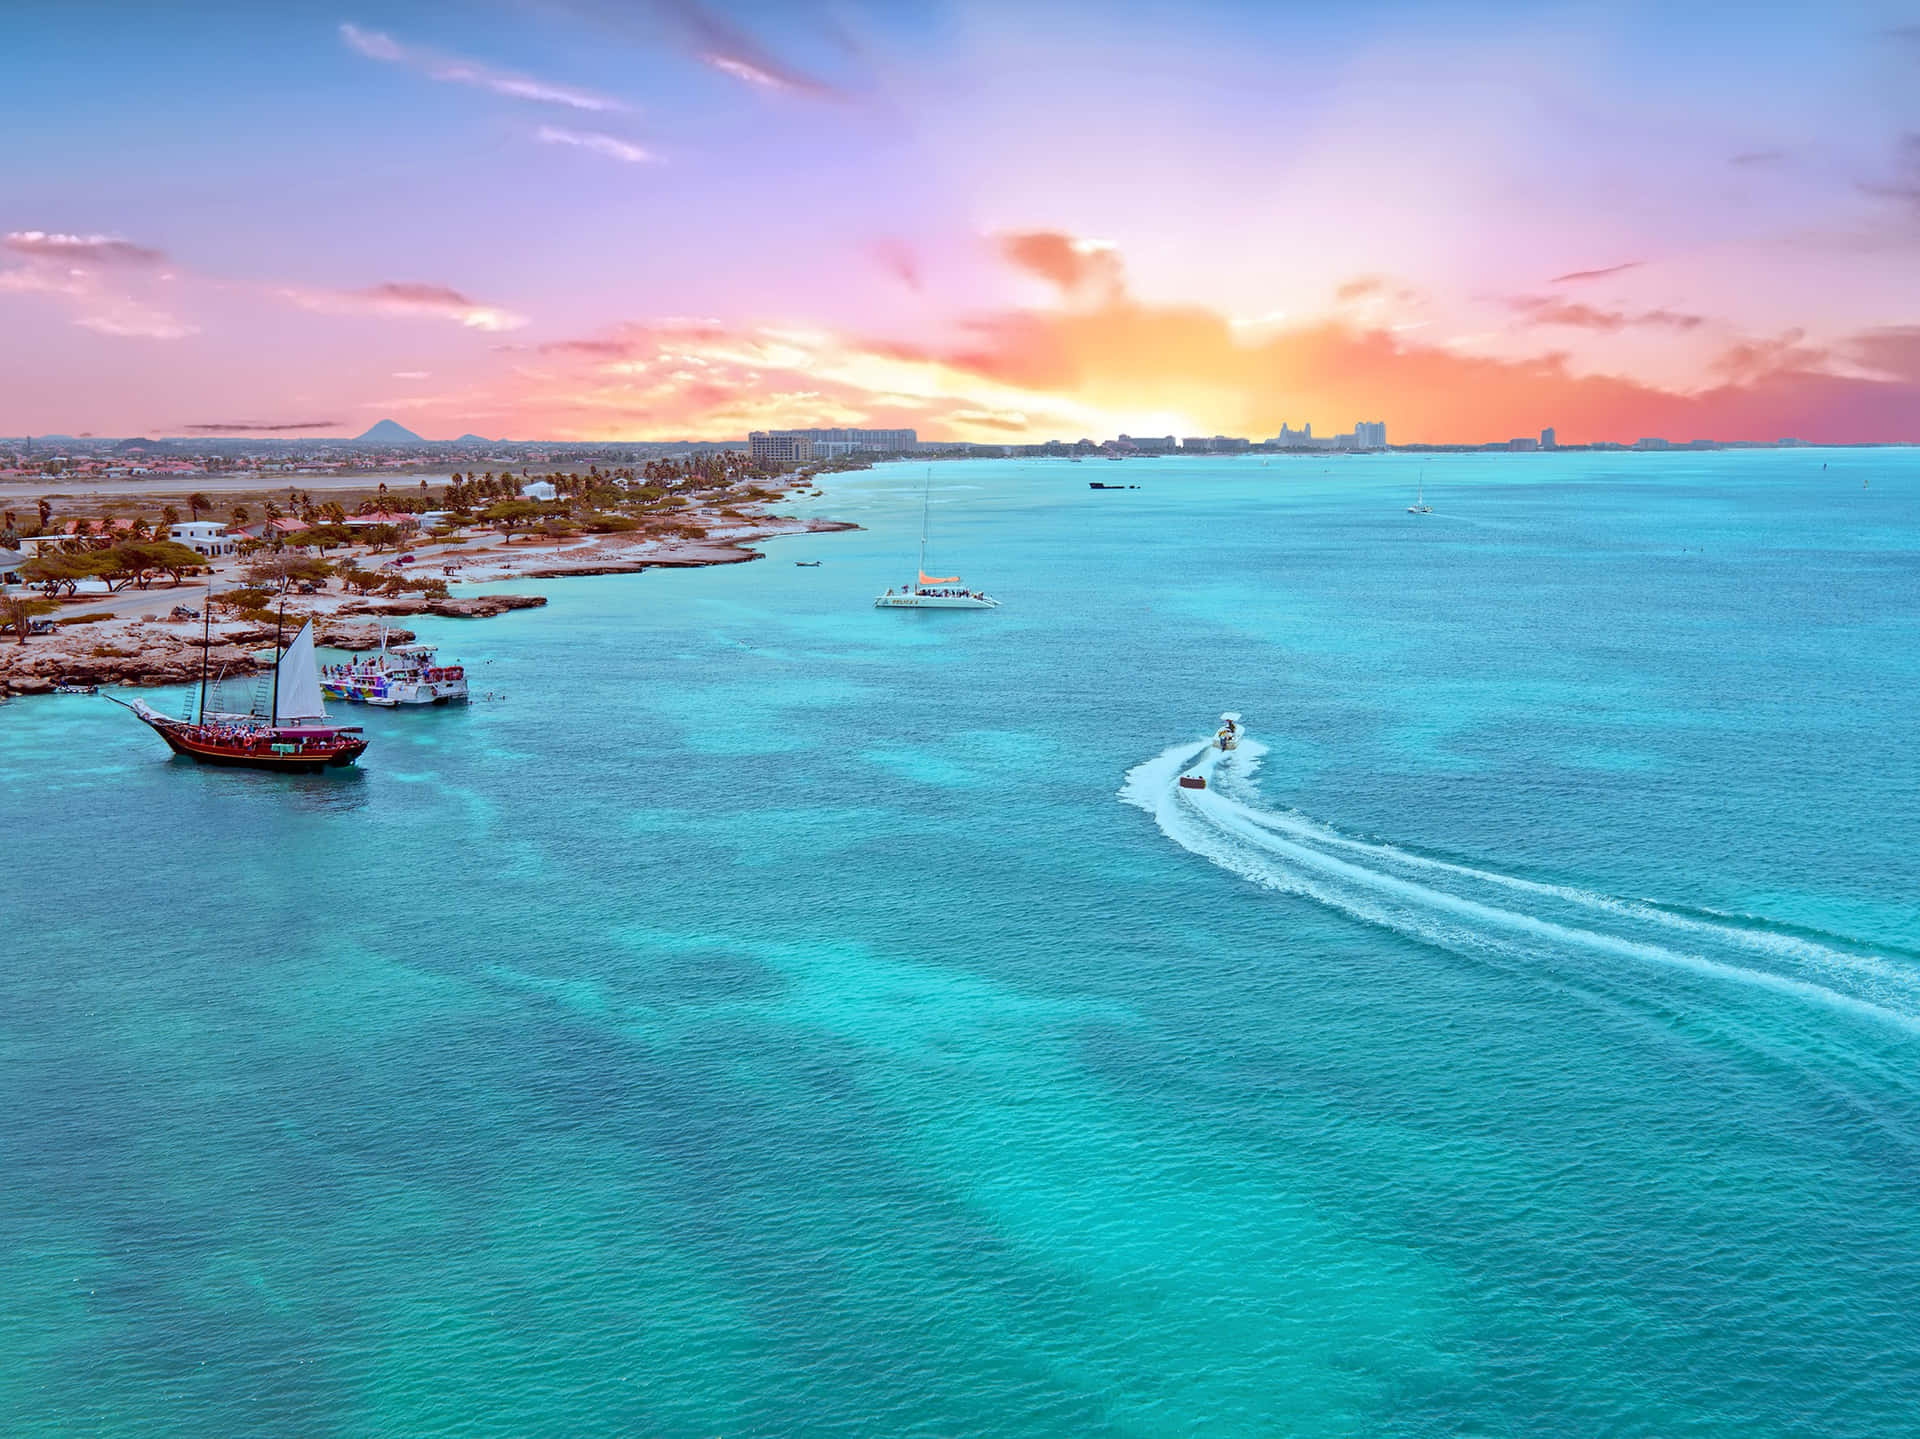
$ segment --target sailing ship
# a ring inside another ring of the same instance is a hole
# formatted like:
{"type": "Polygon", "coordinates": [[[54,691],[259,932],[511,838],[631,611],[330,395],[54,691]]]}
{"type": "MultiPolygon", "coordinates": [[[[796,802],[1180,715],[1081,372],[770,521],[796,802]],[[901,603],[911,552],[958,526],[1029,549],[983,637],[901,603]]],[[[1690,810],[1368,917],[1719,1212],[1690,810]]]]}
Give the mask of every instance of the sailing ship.
{"type": "Polygon", "coordinates": [[[930,512],[931,471],[929,468],[926,495],[923,501],[923,521],[917,579],[895,590],[891,588],[873,602],[879,608],[950,609],[986,609],[998,607],[998,602],[982,592],[961,588],[960,576],[938,577],[926,573],[926,558],[930,512]]]}
{"type": "Polygon", "coordinates": [[[211,605],[203,629],[203,658],[196,717],[191,720],[163,715],[140,700],[128,702],[112,697],[159,734],[172,750],[199,763],[292,772],[313,772],[352,764],[368,745],[359,727],[332,725],[324,705],[310,619],[305,623],[291,643],[281,650],[278,636],[264,713],[210,713],[207,706],[211,605]]]}
{"type": "Polygon", "coordinates": [[[321,685],[325,698],[351,703],[365,703],[377,706],[465,704],[470,698],[463,666],[437,664],[437,647],[423,643],[389,644],[383,626],[380,648],[369,656],[322,668],[321,685]]]}

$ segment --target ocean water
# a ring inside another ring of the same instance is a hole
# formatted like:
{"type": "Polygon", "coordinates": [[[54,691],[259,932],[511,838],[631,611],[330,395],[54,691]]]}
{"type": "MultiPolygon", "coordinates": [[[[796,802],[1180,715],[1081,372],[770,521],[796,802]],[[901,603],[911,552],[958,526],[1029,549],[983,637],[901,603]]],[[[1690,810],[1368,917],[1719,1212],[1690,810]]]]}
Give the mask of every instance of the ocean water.
{"type": "Polygon", "coordinates": [[[1001,597],[996,613],[877,613],[871,596],[912,573],[925,470],[899,466],[836,479],[812,509],[866,528],[773,542],[763,563],[540,584],[547,609],[426,630],[498,697],[464,712],[360,714],[374,742],[358,772],[298,779],[195,769],[105,701],[53,696],[0,706],[0,831],[9,847],[0,982],[0,1431],[8,1435],[1399,1435],[1889,1436],[1920,1424],[1920,452],[1445,457],[1423,462],[1432,516],[1409,516],[1418,458],[944,464],[932,471],[933,563],[1001,597]],[[1251,742],[1217,764],[1201,747],[1223,708],[1244,714],[1251,742]],[[1191,763],[1213,770],[1204,794],[1174,784],[1191,763]]]}

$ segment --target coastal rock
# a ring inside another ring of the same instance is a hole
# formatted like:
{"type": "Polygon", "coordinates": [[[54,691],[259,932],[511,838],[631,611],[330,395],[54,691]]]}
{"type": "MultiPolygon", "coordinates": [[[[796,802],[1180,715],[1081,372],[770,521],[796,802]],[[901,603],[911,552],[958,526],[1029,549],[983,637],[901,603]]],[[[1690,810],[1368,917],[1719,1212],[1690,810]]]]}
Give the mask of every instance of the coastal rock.
{"type": "MultiPolygon", "coordinates": [[[[352,603],[342,607],[341,613],[392,616],[429,615],[454,618],[488,618],[512,611],[544,606],[548,601],[545,596],[501,594],[437,599],[418,597],[352,603]]],[[[395,636],[404,632],[392,631],[395,636]]],[[[323,638],[322,643],[333,643],[323,638]]]]}

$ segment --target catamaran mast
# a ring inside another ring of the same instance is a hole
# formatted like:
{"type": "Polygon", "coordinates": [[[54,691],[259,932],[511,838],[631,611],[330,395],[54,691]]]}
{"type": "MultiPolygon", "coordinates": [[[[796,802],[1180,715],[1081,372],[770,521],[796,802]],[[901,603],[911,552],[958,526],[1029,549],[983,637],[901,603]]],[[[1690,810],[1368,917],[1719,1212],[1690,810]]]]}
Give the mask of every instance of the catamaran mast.
{"type": "Polygon", "coordinates": [[[919,567],[917,572],[916,587],[924,583],[926,564],[925,560],[930,513],[931,468],[930,465],[927,472],[926,486],[923,502],[923,522],[919,556],[919,567]]]}

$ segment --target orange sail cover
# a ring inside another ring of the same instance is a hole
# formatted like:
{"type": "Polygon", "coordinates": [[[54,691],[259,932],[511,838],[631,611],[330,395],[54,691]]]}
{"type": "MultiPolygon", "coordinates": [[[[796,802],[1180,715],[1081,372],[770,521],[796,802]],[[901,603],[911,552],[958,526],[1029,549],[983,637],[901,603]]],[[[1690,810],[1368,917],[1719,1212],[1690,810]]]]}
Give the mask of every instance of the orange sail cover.
{"type": "Polygon", "coordinates": [[[947,577],[936,577],[928,576],[922,571],[919,575],[919,584],[933,584],[958,583],[961,578],[957,576],[947,577]]]}

